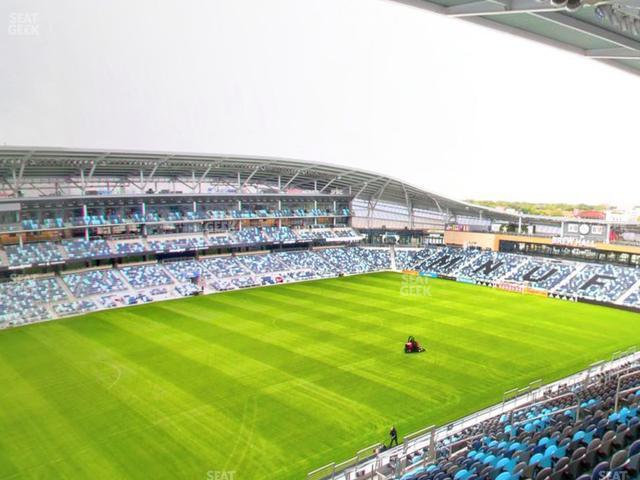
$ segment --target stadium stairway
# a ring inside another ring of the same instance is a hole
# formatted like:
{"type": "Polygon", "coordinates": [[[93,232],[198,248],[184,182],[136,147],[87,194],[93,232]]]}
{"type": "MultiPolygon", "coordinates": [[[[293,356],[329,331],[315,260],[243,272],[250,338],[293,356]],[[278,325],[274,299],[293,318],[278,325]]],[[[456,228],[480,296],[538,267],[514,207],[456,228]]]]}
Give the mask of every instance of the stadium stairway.
{"type": "Polygon", "coordinates": [[[620,305],[624,304],[628,297],[629,297],[640,290],[640,278],[633,286],[620,297],[618,298],[617,303],[622,304],[620,305]]]}
{"type": "Polygon", "coordinates": [[[58,252],[60,257],[63,259],[67,258],[67,253],[63,246],[60,244],[55,244],[54,247],[57,251],[58,252]]]}
{"type": "Polygon", "coordinates": [[[71,290],[67,284],[60,276],[56,275],[56,281],[60,287],[66,294],[67,295],[69,300],[67,301],[75,301],[77,300],[74,294],[71,290]]]}
{"type": "Polygon", "coordinates": [[[177,285],[186,282],[182,282],[173,272],[170,268],[167,268],[163,265],[165,264],[161,264],[163,269],[172,281],[177,285]]]}

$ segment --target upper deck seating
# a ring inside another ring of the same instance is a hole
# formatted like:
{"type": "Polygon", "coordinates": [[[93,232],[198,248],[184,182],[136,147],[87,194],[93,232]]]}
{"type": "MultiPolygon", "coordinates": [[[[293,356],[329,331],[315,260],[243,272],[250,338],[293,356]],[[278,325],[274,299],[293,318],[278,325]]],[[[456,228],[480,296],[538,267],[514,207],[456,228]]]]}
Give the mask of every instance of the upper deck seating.
{"type": "Polygon", "coordinates": [[[5,251],[7,255],[9,266],[15,267],[37,265],[46,265],[54,263],[60,263],[64,262],[64,258],[56,243],[50,242],[41,242],[37,243],[29,243],[22,246],[16,245],[10,245],[5,247],[5,251]]]}
{"type": "Polygon", "coordinates": [[[90,240],[77,239],[75,240],[63,240],[62,245],[69,259],[85,259],[101,257],[110,257],[113,253],[107,241],[102,239],[90,240]]]}

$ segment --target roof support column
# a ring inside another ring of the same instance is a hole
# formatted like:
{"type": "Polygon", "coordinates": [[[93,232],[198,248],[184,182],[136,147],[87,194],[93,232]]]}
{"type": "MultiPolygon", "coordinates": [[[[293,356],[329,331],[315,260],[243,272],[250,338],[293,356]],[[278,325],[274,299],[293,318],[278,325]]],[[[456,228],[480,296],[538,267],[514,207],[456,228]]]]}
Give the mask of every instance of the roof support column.
{"type": "Polygon", "coordinates": [[[14,196],[19,198],[24,175],[24,170],[31,157],[34,152],[30,152],[20,161],[20,168],[18,174],[16,174],[16,169],[14,164],[12,171],[13,185],[12,189],[14,190],[14,196]]]}
{"type": "Polygon", "coordinates": [[[81,194],[84,195],[85,195],[86,189],[86,184],[84,172],[84,169],[81,169],[80,171],[81,185],[81,194]]]}
{"type": "MultiPolygon", "coordinates": [[[[318,223],[318,218],[315,211],[314,214],[314,225],[317,225],[318,223]]],[[[318,199],[314,200],[314,208],[316,211],[318,207],[318,203],[317,200],[318,199]]],[[[317,191],[317,188],[314,189],[317,191]]]]}
{"type": "Polygon", "coordinates": [[[337,203],[334,199],[333,204],[333,217],[332,224],[335,228],[337,220],[336,214],[337,216],[337,203]]]}
{"type": "Polygon", "coordinates": [[[205,171],[203,172],[198,181],[197,187],[199,193],[202,193],[202,185],[212,168],[212,165],[209,165],[205,171]]]}
{"type": "Polygon", "coordinates": [[[402,184],[402,188],[404,193],[405,198],[405,202],[407,210],[407,219],[409,228],[412,229],[414,228],[414,220],[413,203],[411,200],[407,190],[404,184],[402,184]]]}
{"type": "MultiPolygon", "coordinates": [[[[82,209],[84,219],[86,225],[88,214],[88,209],[86,205],[87,204],[83,204],[82,209]]],[[[87,227],[85,227],[84,232],[84,236],[87,241],[89,240],[89,228],[87,227]]]]}
{"type": "MultiPolygon", "coordinates": [[[[146,222],[146,204],[143,200],[141,203],[141,213],[143,221],[144,222],[146,222]]],[[[147,237],[147,232],[146,223],[143,223],[142,226],[143,237],[147,237]]]]}
{"type": "Polygon", "coordinates": [[[413,203],[409,202],[407,207],[408,209],[408,218],[409,228],[413,230],[415,223],[415,218],[414,214],[413,203]]]}

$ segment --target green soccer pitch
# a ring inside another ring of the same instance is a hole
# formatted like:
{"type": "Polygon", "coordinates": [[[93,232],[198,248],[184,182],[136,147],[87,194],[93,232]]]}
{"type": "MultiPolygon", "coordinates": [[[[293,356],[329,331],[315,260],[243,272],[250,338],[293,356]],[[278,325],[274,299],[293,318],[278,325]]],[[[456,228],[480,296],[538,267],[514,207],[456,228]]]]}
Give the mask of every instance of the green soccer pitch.
{"type": "Polygon", "coordinates": [[[94,313],[0,332],[0,479],[37,478],[112,479],[195,479],[222,478],[220,472],[235,472],[235,479],[301,479],[309,471],[332,461],[342,461],[369,444],[386,440],[389,427],[395,423],[401,436],[431,424],[442,424],[502,400],[502,392],[540,378],[547,382],[572,373],[640,341],[640,316],[633,313],[585,304],[577,304],[440,280],[415,288],[401,274],[381,273],[231,292],[94,313]],[[424,354],[404,355],[403,342],[412,334],[428,348],[424,354]]]}

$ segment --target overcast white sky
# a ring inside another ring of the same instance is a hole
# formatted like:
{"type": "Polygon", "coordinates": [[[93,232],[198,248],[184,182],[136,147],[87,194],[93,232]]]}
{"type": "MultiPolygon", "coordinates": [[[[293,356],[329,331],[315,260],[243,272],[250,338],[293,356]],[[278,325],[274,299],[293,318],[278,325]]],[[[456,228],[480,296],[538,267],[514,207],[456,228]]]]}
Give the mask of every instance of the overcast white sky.
{"type": "Polygon", "coordinates": [[[637,149],[640,78],[556,49],[488,29],[383,0],[2,0],[0,8],[5,34],[0,35],[0,144],[266,155],[320,161],[378,171],[455,198],[602,202],[625,205],[640,204],[637,185],[640,175],[637,149]],[[37,36],[9,36],[9,29],[21,13],[36,13],[37,36]]]}

